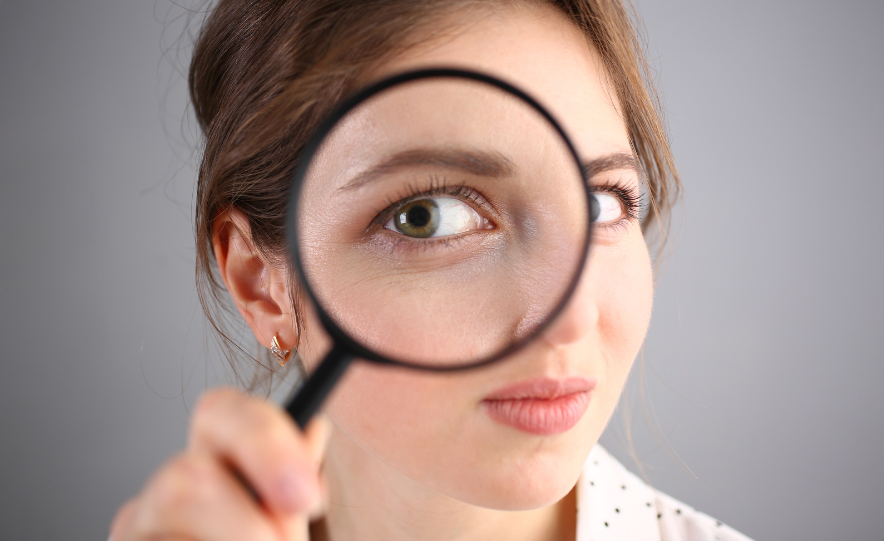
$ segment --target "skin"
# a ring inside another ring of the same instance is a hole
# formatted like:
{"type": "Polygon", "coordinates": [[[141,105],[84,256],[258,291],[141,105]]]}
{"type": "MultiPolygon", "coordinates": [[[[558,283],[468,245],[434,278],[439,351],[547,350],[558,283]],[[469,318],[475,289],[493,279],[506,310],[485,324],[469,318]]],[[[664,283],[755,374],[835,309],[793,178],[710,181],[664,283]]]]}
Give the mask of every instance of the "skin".
{"type": "MultiPolygon", "coordinates": [[[[592,253],[573,297],[558,319],[537,339],[504,363],[461,373],[436,374],[355,362],[325,404],[325,414],[302,434],[280,409],[229,389],[210,392],[197,404],[187,449],[161,467],[139,495],[120,509],[112,529],[113,540],[145,539],[164,534],[171,539],[308,539],[307,516],[322,513],[309,538],[342,540],[469,539],[549,540],[574,538],[575,500],[573,489],[588,454],[609,421],[646,332],[653,296],[650,257],[636,218],[594,227],[592,253]],[[484,397],[502,385],[540,377],[592,376],[598,379],[588,410],[575,427],[559,435],[530,435],[491,420],[480,405],[484,397]],[[232,466],[248,481],[262,501],[256,504],[231,472],[232,466]]],[[[460,25],[458,31],[439,42],[412,50],[375,70],[374,77],[427,65],[454,65],[487,72],[512,82],[537,98],[559,119],[583,159],[589,160],[617,152],[631,153],[626,127],[598,58],[578,29],[551,8],[530,5],[507,8],[460,25]]],[[[233,208],[215,219],[213,237],[220,274],[249,327],[266,348],[275,334],[286,349],[298,346],[308,365],[331,346],[309,305],[305,307],[306,330],[301,337],[294,335],[287,270],[272,266],[254,249],[244,215],[233,208]]],[[[592,184],[620,182],[638,192],[638,173],[625,169],[601,173],[592,184]]]]}

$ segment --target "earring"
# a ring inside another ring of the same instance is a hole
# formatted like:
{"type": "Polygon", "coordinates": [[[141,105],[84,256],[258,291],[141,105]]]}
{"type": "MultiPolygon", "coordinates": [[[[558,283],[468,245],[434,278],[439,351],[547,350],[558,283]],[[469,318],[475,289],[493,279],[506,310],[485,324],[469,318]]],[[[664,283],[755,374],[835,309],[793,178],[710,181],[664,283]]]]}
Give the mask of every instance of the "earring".
{"type": "Polygon", "coordinates": [[[280,346],[276,335],[275,334],[271,341],[271,346],[270,350],[274,358],[280,365],[284,367],[286,363],[290,360],[291,356],[291,350],[283,350],[280,346]]]}

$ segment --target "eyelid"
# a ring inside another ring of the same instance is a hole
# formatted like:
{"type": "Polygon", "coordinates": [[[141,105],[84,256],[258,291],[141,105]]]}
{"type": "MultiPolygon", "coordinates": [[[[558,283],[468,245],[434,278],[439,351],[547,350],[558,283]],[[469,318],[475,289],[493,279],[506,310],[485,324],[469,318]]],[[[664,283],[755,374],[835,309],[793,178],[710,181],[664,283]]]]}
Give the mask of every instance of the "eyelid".
{"type": "MultiPolygon", "coordinates": [[[[448,196],[475,203],[483,212],[479,212],[484,218],[489,219],[488,214],[494,214],[490,204],[477,190],[463,184],[448,185],[445,178],[435,177],[430,178],[430,186],[422,189],[413,184],[409,184],[403,193],[388,199],[386,207],[376,213],[376,217],[369,226],[367,232],[384,226],[393,216],[396,209],[413,201],[434,196],[448,196]]],[[[624,210],[623,218],[614,222],[599,224],[593,224],[593,227],[612,228],[623,226],[625,222],[639,220],[645,204],[645,197],[635,185],[622,179],[611,182],[602,182],[594,183],[590,188],[591,193],[600,192],[612,194],[620,200],[624,210]]],[[[418,242],[433,242],[428,239],[422,239],[418,242]]]]}
{"type": "Polygon", "coordinates": [[[485,214],[480,213],[484,218],[488,218],[487,214],[491,212],[491,205],[478,191],[463,184],[448,185],[443,178],[432,177],[430,183],[430,188],[422,189],[410,184],[406,189],[407,192],[389,199],[386,207],[378,212],[376,217],[370,225],[369,229],[379,226],[383,227],[393,215],[396,209],[413,201],[436,196],[444,196],[453,197],[465,201],[474,202],[485,214]]]}
{"type": "MultiPolygon", "coordinates": [[[[625,214],[624,219],[638,220],[644,205],[644,198],[637,188],[622,180],[618,180],[613,182],[602,182],[591,186],[591,192],[602,192],[611,194],[617,196],[623,206],[625,214]]],[[[599,224],[603,226],[612,224],[599,224]]]]}
{"type": "MultiPolygon", "coordinates": [[[[454,198],[471,207],[492,229],[496,229],[498,221],[498,214],[492,204],[477,190],[463,184],[449,185],[441,178],[433,178],[428,188],[421,188],[411,183],[396,196],[387,199],[387,204],[382,210],[376,211],[376,215],[365,231],[365,238],[380,248],[403,257],[415,257],[419,255],[429,257],[443,257],[447,254],[451,254],[459,244],[475,236],[467,234],[457,234],[438,237],[415,238],[385,230],[389,220],[393,219],[398,209],[416,200],[438,197],[454,198]],[[382,231],[391,234],[377,234],[382,231]]],[[[475,240],[468,245],[476,247],[475,240]]]]}

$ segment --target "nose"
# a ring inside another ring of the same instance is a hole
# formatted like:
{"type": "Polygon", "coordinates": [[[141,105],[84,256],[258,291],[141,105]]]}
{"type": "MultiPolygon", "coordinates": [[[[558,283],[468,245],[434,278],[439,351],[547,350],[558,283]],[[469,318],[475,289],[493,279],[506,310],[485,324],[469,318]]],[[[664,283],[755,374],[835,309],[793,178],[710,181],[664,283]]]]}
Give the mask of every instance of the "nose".
{"type": "Polygon", "coordinates": [[[598,307],[591,294],[587,285],[588,280],[584,278],[580,282],[563,309],[539,338],[552,346],[564,346],[575,342],[585,337],[597,325],[599,314],[598,307]]]}

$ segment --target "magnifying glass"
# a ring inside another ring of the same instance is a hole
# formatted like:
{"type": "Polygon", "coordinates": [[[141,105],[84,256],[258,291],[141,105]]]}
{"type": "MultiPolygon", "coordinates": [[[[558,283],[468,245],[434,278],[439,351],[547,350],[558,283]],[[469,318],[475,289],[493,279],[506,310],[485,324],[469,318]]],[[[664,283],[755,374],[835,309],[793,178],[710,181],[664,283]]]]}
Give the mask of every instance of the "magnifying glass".
{"type": "Polygon", "coordinates": [[[590,245],[590,225],[599,211],[575,150],[558,123],[538,102],[514,86],[485,74],[457,69],[426,69],[382,79],[352,96],[325,121],[306,148],[295,172],[287,218],[287,239],[297,278],[334,345],[287,404],[287,411],[303,429],[354,358],[423,370],[446,371],[470,369],[505,359],[544,330],[562,310],[577,285],[590,245]]]}

